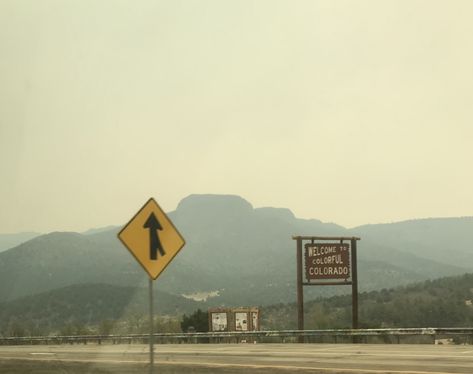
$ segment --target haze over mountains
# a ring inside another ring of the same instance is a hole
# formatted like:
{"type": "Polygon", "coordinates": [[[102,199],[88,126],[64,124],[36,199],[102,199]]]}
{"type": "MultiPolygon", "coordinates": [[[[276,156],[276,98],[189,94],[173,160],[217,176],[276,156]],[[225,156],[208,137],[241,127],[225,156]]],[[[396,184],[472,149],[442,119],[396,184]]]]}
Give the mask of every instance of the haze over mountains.
{"type": "MultiPolygon", "coordinates": [[[[218,305],[264,305],[295,301],[295,244],[292,235],[317,235],[360,236],[359,249],[359,273],[360,291],[388,288],[411,282],[470,272],[473,268],[473,252],[467,236],[473,231],[473,218],[426,219],[391,224],[371,225],[348,229],[332,223],[296,218],[290,210],[278,208],[253,208],[250,203],[238,196],[220,195],[191,195],[181,201],[176,210],[168,214],[188,243],[156,282],[156,287],[162,295],[166,294],[185,311],[187,307],[218,305]],[[189,299],[188,305],[183,295],[213,292],[219,295],[199,303],[189,299]]],[[[123,287],[145,287],[147,280],[145,273],[116,237],[118,226],[82,233],[52,233],[35,237],[0,254],[0,302],[9,302],[16,299],[75,285],[102,284],[123,287]]],[[[350,292],[348,287],[306,287],[306,298],[350,292]]]]}
{"type": "Polygon", "coordinates": [[[0,234],[0,252],[14,247],[18,245],[35,237],[40,235],[39,233],[31,232],[21,232],[23,233],[5,234],[0,234]]]}

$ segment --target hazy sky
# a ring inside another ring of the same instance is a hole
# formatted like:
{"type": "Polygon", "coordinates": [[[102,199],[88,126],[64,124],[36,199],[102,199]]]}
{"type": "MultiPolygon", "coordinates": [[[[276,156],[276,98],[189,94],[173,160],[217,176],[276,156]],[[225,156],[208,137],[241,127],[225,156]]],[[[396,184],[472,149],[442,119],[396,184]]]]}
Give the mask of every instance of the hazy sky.
{"type": "Polygon", "coordinates": [[[0,232],[78,230],[126,222],[151,195],[166,211],[174,210],[181,199],[192,193],[238,194],[257,206],[289,207],[297,216],[335,222],[349,227],[366,223],[390,222],[412,218],[473,215],[473,1],[396,0],[348,1],[263,1],[225,0],[203,1],[0,0],[0,232]]]}

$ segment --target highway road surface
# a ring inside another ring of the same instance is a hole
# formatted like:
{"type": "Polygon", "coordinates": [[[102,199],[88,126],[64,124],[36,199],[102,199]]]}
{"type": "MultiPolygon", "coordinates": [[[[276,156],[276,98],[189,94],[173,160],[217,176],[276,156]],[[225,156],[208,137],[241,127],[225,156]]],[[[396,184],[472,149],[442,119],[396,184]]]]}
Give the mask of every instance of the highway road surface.
{"type": "MultiPolygon", "coordinates": [[[[284,344],[174,344],[174,345],[155,345],[155,373],[306,373],[355,374],[362,373],[425,374],[473,374],[473,345],[410,345],[284,344]]],[[[0,346],[0,374],[32,373],[47,374],[56,373],[71,374],[82,373],[147,373],[149,357],[148,345],[90,345],[26,346],[0,346]]]]}

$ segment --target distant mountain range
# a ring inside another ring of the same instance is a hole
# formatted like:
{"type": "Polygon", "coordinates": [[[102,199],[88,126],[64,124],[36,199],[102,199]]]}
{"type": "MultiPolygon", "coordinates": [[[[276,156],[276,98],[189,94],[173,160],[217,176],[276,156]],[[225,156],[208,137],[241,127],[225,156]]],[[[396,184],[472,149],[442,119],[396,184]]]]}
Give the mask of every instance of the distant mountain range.
{"type": "Polygon", "coordinates": [[[414,254],[420,257],[430,259],[437,262],[466,268],[472,271],[473,267],[473,245],[469,233],[473,233],[473,217],[462,217],[460,218],[442,218],[420,219],[388,224],[364,225],[353,229],[352,231],[357,233],[364,238],[380,243],[384,242],[405,252],[414,254]]]}
{"type": "Polygon", "coordinates": [[[35,237],[40,235],[39,233],[31,232],[21,232],[23,233],[7,234],[0,234],[0,252],[14,247],[35,237]]]}
{"type": "MultiPolygon", "coordinates": [[[[180,298],[184,295],[217,291],[218,296],[208,299],[205,305],[265,305],[295,301],[295,244],[292,235],[317,235],[360,236],[359,249],[359,271],[360,291],[388,288],[412,282],[469,272],[473,270],[473,250],[468,238],[473,229],[473,218],[426,219],[389,224],[371,225],[348,229],[335,224],[296,218],[289,209],[269,208],[253,208],[250,203],[238,196],[222,195],[191,195],[180,202],[176,210],[168,214],[188,243],[156,282],[158,291],[180,298]]],[[[141,287],[147,284],[145,273],[116,237],[118,226],[82,233],[53,233],[41,235],[0,253],[0,303],[61,288],[90,283],[129,287],[141,287]]],[[[348,287],[305,287],[306,299],[350,292],[348,287]]]]}

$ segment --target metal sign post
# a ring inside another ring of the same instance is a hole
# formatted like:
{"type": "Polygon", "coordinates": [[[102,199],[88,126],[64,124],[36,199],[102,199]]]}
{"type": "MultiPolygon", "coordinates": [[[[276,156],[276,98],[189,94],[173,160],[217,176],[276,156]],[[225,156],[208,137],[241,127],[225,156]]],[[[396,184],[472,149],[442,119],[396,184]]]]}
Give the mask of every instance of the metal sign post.
{"type": "MultiPolygon", "coordinates": [[[[353,237],[337,237],[295,236],[293,238],[297,243],[296,251],[297,271],[297,312],[298,330],[304,330],[304,306],[303,286],[352,285],[352,329],[358,329],[358,290],[357,267],[357,242],[361,238],[353,237]],[[303,257],[305,260],[305,266],[306,282],[303,281],[303,257]],[[307,241],[310,243],[305,244],[305,256],[303,256],[303,241],[307,241]],[[350,241],[350,245],[344,243],[344,241],[350,241]],[[348,255],[350,250],[351,256],[348,255]],[[332,243],[336,241],[340,243],[332,243]]],[[[304,342],[304,337],[300,336],[299,342],[304,342]]]]}
{"type": "Polygon", "coordinates": [[[149,374],[153,374],[154,366],[154,334],[153,301],[153,281],[150,277],[149,282],[149,320],[150,326],[149,343],[150,361],[149,374]]]}
{"type": "Polygon", "coordinates": [[[149,342],[150,362],[149,373],[153,374],[154,366],[154,340],[153,295],[153,282],[165,269],[185,244],[185,240],[161,208],[153,198],[150,198],[143,206],[118,234],[119,239],[135,258],[149,276],[149,321],[150,325],[149,342]]]}

